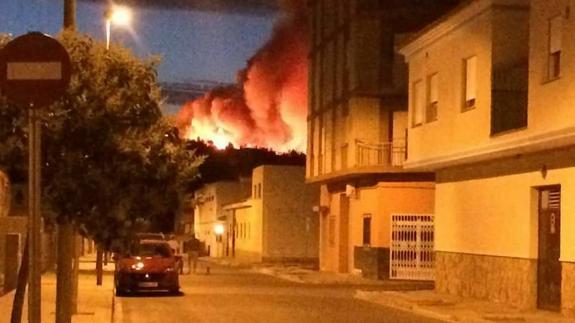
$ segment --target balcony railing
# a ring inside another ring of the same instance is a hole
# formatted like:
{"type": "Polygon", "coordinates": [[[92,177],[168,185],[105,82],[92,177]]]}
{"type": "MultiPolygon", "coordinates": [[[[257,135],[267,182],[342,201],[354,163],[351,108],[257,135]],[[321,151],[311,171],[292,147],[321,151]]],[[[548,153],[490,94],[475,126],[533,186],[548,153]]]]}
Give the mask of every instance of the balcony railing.
{"type": "Polygon", "coordinates": [[[356,147],[356,167],[375,166],[385,166],[398,167],[402,166],[406,156],[406,144],[405,139],[396,139],[392,142],[378,143],[368,143],[359,139],[355,141],[356,147]]]}

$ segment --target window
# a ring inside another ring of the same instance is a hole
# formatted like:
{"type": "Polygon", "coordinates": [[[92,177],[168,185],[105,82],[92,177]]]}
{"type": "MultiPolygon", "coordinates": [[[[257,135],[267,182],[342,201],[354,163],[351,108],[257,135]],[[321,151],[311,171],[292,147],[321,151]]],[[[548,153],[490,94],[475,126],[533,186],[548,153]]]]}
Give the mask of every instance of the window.
{"type": "Polygon", "coordinates": [[[438,78],[437,73],[432,75],[428,79],[428,100],[426,114],[426,122],[431,122],[437,120],[438,98],[438,78]]]}
{"type": "Polygon", "coordinates": [[[371,215],[369,214],[364,214],[363,221],[363,245],[366,246],[370,246],[371,244],[371,215]]]}
{"type": "Polygon", "coordinates": [[[548,79],[551,80],[558,78],[560,76],[561,66],[562,35],[562,28],[563,22],[561,16],[558,16],[549,20],[549,36],[548,71],[548,79]]]}
{"type": "Polygon", "coordinates": [[[476,103],[476,91],[477,83],[476,85],[477,75],[477,58],[478,57],[474,56],[469,58],[464,61],[465,69],[464,68],[465,74],[464,81],[465,79],[464,87],[464,91],[465,97],[463,111],[474,108],[476,103]]]}
{"type": "Polygon", "coordinates": [[[425,95],[422,81],[417,81],[413,84],[412,105],[413,109],[412,110],[412,125],[417,126],[422,124],[424,119],[425,95]]]}
{"type": "Polygon", "coordinates": [[[260,182],[258,185],[257,183],[258,198],[260,198],[261,200],[262,194],[262,185],[260,182]]]}

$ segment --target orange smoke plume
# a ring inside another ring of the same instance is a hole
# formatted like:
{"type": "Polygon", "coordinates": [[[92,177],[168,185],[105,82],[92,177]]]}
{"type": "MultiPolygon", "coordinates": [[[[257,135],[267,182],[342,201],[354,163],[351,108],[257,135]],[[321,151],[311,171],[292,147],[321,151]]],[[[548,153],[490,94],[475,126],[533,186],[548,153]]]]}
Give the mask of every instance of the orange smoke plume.
{"type": "Polygon", "coordinates": [[[280,151],[296,150],[303,152],[306,147],[306,132],[308,73],[307,59],[308,47],[308,38],[307,21],[303,1],[294,1],[290,6],[285,17],[277,24],[270,40],[249,60],[246,69],[241,72],[238,86],[214,89],[200,98],[185,104],[178,114],[178,122],[180,129],[188,139],[200,139],[211,142],[218,148],[224,148],[229,144],[236,146],[262,147],[280,151]]]}

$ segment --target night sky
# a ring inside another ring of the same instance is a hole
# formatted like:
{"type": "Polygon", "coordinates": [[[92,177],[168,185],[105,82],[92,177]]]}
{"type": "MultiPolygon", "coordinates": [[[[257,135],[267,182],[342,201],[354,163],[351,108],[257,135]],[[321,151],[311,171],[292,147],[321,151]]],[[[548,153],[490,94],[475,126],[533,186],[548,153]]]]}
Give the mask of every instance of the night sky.
{"type": "MultiPolygon", "coordinates": [[[[159,68],[159,77],[161,81],[176,82],[190,80],[205,80],[235,83],[237,71],[245,67],[246,62],[269,37],[275,17],[273,13],[255,15],[196,11],[179,9],[133,8],[131,31],[121,27],[112,27],[112,43],[120,43],[130,48],[140,57],[157,54],[162,56],[162,63],[159,68]]],[[[39,31],[53,35],[60,31],[62,24],[63,0],[0,0],[0,33],[9,33],[16,36],[32,31],[39,31]]],[[[105,5],[78,1],[77,6],[77,27],[80,32],[87,33],[96,39],[106,40],[103,16],[105,5]]]]}

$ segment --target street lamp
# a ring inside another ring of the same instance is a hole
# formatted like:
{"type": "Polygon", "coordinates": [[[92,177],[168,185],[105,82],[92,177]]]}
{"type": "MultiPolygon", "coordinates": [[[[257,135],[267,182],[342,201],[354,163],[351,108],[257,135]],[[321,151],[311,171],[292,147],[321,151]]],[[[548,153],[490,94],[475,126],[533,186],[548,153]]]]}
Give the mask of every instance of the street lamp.
{"type": "Polygon", "coordinates": [[[114,6],[105,11],[104,15],[106,22],[106,49],[109,49],[111,33],[111,27],[112,23],[116,25],[123,26],[128,26],[131,20],[131,11],[127,7],[121,6],[114,6]]]}
{"type": "Polygon", "coordinates": [[[222,236],[225,230],[224,225],[221,223],[216,223],[214,227],[214,232],[216,235],[216,255],[217,257],[221,256],[221,251],[220,251],[222,243],[222,236]]]}
{"type": "Polygon", "coordinates": [[[224,225],[220,223],[217,223],[214,227],[214,231],[217,236],[221,236],[224,232],[224,225]]]}

